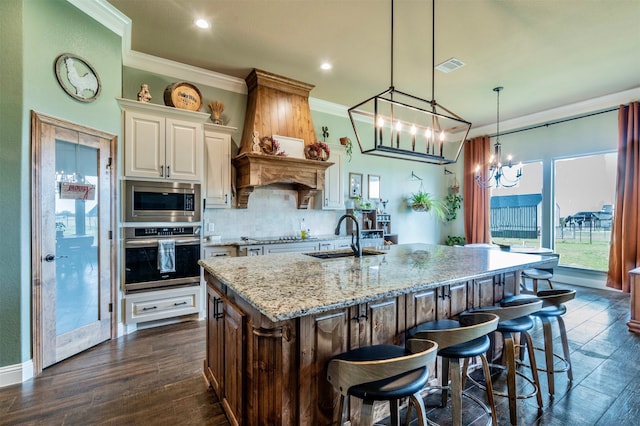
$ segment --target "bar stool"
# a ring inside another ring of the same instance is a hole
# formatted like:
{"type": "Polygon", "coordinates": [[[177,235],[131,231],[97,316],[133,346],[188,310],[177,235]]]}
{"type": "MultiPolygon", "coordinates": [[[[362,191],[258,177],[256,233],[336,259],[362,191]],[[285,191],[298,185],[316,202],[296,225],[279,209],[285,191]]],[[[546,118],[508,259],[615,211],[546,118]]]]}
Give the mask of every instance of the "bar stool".
{"type": "Polygon", "coordinates": [[[553,277],[553,269],[559,264],[559,255],[555,253],[553,253],[543,256],[549,261],[537,268],[527,269],[523,270],[521,274],[521,289],[525,292],[530,293],[530,291],[526,285],[526,280],[531,278],[533,287],[533,294],[538,293],[538,281],[546,281],[549,289],[553,289],[553,285],[551,280],[553,277]]]}
{"type": "Polygon", "coordinates": [[[526,286],[526,279],[531,279],[533,284],[533,292],[535,295],[538,291],[538,281],[542,280],[547,282],[550,289],[553,289],[553,285],[550,279],[553,277],[553,273],[547,270],[543,269],[526,269],[522,271],[521,276],[522,281],[521,286],[522,290],[528,291],[528,288],[526,286]]]}
{"type": "Polygon", "coordinates": [[[535,317],[540,319],[543,326],[544,344],[544,348],[535,348],[544,351],[546,364],[544,368],[537,369],[546,373],[549,393],[553,397],[555,389],[554,373],[566,372],[571,385],[573,378],[569,347],[568,345],[566,329],[562,316],[566,313],[566,307],[564,303],[575,298],[576,291],[572,289],[557,289],[555,290],[544,290],[537,292],[537,297],[543,301],[543,308],[539,311],[532,314],[535,317]],[[561,340],[563,348],[563,356],[554,352],[553,343],[552,322],[553,318],[557,321],[561,340]],[[560,360],[563,366],[556,369],[554,360],[556,359],[560,360]]]}
{"type": "Polygon", "coordinates": [[[428,365],[435,362],[438,345],[434,342],[422,340],[411,343],[414,353],[403,347],[392,345],[377,345],[355,349],[333,357],[328,364],[327,379],[340,394],[340,425],[344,424],[347,405],[344,400],[349,396],[363,400],[360,422],[361,425],[373,425],[373,405],[375,401],[390,401],[391,425],[399,425],[399,399],[409,397],[409,406],[415,405],[418,412],[419,425],[423,426],[427,425],[426,412],[420,393],[427,383],[429,378],[428,365]]]}
{"type": "MultiPolygon", "coordinates": [[[[446,406],[448,395],[448,390],[451,390],[453,426],[458,426],[462,425],[462,398],[466,374],[460,369],[460,359],[467,360],[472,357],[480,357],[482,363],[486,386],[487,399],[489,403],[489,408],[479,399],[472,395],[465,395],[480,405],[491,417],[491,423],[497,426],[497,420],[494,403],[489,365],[485,354],[490,346],[490,340],[488,334],[496,330],[498,323],[498,316],[488,313],[471,313],[459,316],[458,320],[439,320],[427,322],[407,330],[406,335],[408,344],[414,339],[426,339],[436,342],[439,348],[438,353],[442,360],[442,368],[441,373],[442,385],[441,406],[446,406]],[[451,373],[451,385],[447,384],[451,373]]],[[[411,413],[409,408],[407,416],[411,413]]],[[[465,362],[465,366],[469,364],[465,362]]]]}
{"type": "MultiPolygon", "coordinates": [[[[499,322],[496,330],[502,335],[503,343],[503,365],[489,364],[494,367],[506,369],[507,375],[507,392],[493,391],[496,395],[507,397],[509,401],[510,423],[517,426],[517,400],[535,396],[539,407],[543,406],[532,338],[528,332],[534,325],[533,319],[529,316],[542,309],[543,302],[535,298],[514,298],[510,300],[502,301],[500,306],[491,306],[474,309],[468,312],[481,312],[494,314],[499,317],[499,322]],[[515,354],[516,346],[514,336],[517,332],[524,336],[531,366],[532,379],[517,370],[515,354]],[[533,392],[518,395],[516,387],[516,376],[520,377],[533,386],[533,392]]],[[[470,381],[482,388],[484,387],[469,376],[470,381]]]]}

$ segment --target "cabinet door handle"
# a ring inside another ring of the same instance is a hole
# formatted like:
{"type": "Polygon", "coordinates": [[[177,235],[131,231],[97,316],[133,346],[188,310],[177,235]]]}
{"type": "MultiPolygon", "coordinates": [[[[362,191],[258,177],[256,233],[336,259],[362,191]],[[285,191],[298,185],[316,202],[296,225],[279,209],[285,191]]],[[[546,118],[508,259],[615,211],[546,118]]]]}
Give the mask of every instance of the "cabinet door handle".
{"type": "Polygon", "coordinates": [[[216,303],[220,308],[217,307],[216,310],[216,319],[222,319],[224,315],[223,308],[222,310],[223,300],[220,298],[219,298],[216,303]]]}
{"type": "Polygon", "coordinates": [[[228,256],[228,253],[217,253],[212,257],[224,257],[228,256]]]}
{"type": "Polygon", "coordinates": [[[170,166],[167,166],[167,178],[170,178],[171,176],[170,170],[170,166]]]}
{"type": "Polygon", "coordinates": [[[157,309],[157,306],[153,306],[151,307],[147,307],[143,308],[143,311],[153,310],[157,309]]]}
{"type": "Polygon", "coordinates": [[[178,302],[174,303],[174,306],[178,306],[185,305],[188,303],[185,301],[181,302],[178,302]]]}
{"type": "Polygon", "coordinates": [[[223,203],[227,204],[228,202],[228,194],[225,194],[225,202],[223,203]]]}
{"type": "Polygon", "coordinates": [[[161,165],[160,168],[160,177],[164,177],[164,165],[161,165]]]}

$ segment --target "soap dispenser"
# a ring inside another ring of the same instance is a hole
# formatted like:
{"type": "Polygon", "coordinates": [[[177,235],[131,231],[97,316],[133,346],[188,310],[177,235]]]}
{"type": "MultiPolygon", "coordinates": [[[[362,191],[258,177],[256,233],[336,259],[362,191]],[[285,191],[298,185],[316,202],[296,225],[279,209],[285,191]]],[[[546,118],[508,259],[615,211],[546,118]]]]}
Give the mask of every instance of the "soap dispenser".
{"type": "Polygon", "coordinates": [[[307,229],[306,227],[304,217],[300,222],[300,235],[301,239],[306,239],[307,237],[307,229]]]}

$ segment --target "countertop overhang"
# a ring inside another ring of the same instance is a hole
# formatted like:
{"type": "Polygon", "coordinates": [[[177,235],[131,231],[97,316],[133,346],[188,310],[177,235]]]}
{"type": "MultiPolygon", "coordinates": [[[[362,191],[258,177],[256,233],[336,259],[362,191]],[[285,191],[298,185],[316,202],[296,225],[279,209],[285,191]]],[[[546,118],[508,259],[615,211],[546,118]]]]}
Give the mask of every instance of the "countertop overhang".
{"type": "Polygon", "coordinates": [[[277,254],[265,256],[219,258],[198,261],[200,265],[222,283],[231,289],[271,321],[277,322],[355,305],[385,298],[446,285],[534,267],[549,262],[544,256],[514,253],[498,250],[423,244],[391,245],[385,248],[384,254],[359,258],[350,257],[324,260],[298,253],[277,254]]]}

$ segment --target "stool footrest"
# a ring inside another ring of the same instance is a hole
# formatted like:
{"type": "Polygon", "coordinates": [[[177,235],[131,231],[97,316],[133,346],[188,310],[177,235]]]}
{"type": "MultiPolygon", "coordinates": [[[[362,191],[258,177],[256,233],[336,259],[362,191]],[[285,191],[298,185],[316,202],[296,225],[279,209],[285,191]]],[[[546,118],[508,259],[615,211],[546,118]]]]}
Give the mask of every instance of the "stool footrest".
{"type": "MultiPolygon", "coordinates": [[[[553,356],[558,360],[562,362],[563,366],[556,369],[554,363],[554,369],[549,371],[548,366],[545,367],[547,368],[537,367],[537,371],[560,373],[569,371],[570,367],[569,363],[564,357],[557,353],[553,353],[553,356]]],[[[531,366],[525,362],[520,360],[516,360],[516,363],[522,367],[531,368],[531,366]]],[[[538,347],[534,347],[534,349],[541,352],[545,353],[545,348],[538,347]]]]}
{"type": "MultiPolygon", "coordinates": [[[[516,399],[527,399],[536,396],[538,388],[533,379],[527,376],[523,372],[517,371],[514,373],[528,384],[534,388],[530,393],[525,393],[516,395],[516,399]]],[[[486,391],[486,387],[468,374],[467,375],[467,379],[479,388],[486,391]]],[[[506,371],[506,366],[495,364],[489,363],[489,367],[493,370],[494,369],[506,371]]],[[[495,389],[495,386],[492,393],[498,396],[505,397],[509,397],[508,393],[502,392],[495,389]]],[[[477,366],[475,365],[471,365],[469,368],[477,366]]],[[[491,382],[495,385],[495,380],[491,382]]]]}

